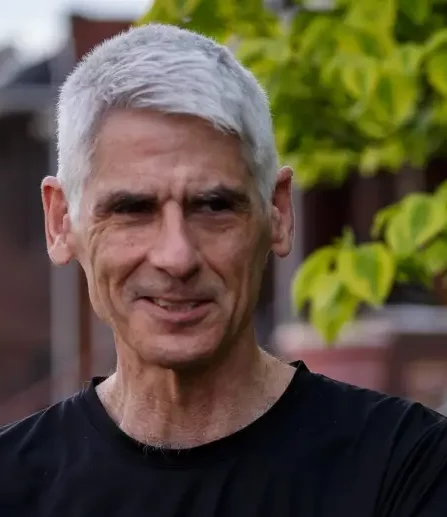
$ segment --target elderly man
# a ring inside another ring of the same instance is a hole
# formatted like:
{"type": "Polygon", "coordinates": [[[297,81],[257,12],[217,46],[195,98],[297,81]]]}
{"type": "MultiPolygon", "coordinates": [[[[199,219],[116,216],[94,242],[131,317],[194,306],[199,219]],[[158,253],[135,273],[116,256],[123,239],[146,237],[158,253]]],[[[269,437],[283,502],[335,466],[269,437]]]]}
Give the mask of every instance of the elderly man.
{"type": "Polygon", "coordinates": [[[44,179],[42,190],[48,251],[52,262],[60,266],[77,259],[85,272],[94,311],[113,329],[117,355],[116,373],[105,379],[96,378],[76,396],[0,431],[0,516],[10,517],[214,517],[440,517],[447,514],[447,425],[443,417],[419,405],[340,383],[310,372],[303,363],[288,365],[262,352],[255,341],[252,318],[268,253],[287,256],[292,242],[291,169],[278,167],[267,99],[251,74],[238,64],[228,50],[199,35],[167,26],[153,25],[130,30],[102,44],[84,59],[62,87],[58,117],[59,168],[57,176],[44,179]]]}

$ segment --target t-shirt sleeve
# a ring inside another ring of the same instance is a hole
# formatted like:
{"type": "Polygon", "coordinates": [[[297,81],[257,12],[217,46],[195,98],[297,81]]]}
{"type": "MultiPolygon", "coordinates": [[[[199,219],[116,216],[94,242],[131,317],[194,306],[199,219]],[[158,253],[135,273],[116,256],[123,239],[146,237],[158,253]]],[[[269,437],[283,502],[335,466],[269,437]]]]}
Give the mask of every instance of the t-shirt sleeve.
{"type": "Polygon", "coordinates": [[[390,452],[389,460],[383,480],[381,500],[377,517],[447,517],[447,421],[436,413],[417,404],[411,406],[401,420],[394,433],[394,444],[390,452]]]}

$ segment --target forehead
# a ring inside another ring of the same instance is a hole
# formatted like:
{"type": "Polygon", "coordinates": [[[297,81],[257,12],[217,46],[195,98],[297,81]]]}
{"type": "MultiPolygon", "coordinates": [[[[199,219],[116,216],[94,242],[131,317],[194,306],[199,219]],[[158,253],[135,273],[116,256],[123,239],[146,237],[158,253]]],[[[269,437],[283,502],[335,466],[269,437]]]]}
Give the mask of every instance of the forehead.
{"type": "Polygon", "coordinates": [[[241,142],[236,136],[223,133],[197,117],[185,115],[168,115],[146,110],[123,109],[114,111],[107,116],[98,131],[92,163],[93,167],[92,185],[98,193],[115,189],[130,189],[138,191],[155,190],[160,196],[164,193],[175,196],[193,190],[197,190],[222,184],[232,187],[245,188],[248,192],[254,185],[243,158],[241,142]]]}

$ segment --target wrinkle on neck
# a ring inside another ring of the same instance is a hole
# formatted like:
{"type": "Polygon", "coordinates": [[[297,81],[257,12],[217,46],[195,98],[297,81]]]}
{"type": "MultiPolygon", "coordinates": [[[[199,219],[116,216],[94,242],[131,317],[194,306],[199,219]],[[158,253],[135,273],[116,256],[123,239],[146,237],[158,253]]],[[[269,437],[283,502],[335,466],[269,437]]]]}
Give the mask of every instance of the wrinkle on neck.
{"type": "Polygon", "coordinates": [[[293,377],[294,368],[261,351],[255,344],[240,349],[215,365],[187,372],[168,370],[154,366],[149,366],[137,372],[118,366],[117,372],[97,387],[98,395],[106,410],[122,431],[141,442],[149,445],[173,448],[189,448],[207,443],[229,435],[248,425],[268,410],[281,396],[293,377]]]}

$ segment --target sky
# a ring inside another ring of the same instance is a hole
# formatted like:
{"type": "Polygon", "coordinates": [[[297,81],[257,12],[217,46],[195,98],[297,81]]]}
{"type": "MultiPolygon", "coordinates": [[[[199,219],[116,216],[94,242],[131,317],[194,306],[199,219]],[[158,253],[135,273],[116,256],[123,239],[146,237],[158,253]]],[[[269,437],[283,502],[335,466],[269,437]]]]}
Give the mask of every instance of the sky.
{"type": "Polygon", "coordinates": [[[11,43],[20,50],[25,60],[32,61],[50,55],[60,47],[67,38],[68,30],[67,14],[72,10],[92,16],[113,18],[114,17],[137,17],[144,12],[150,4],[150,0],[0,0],[0,47],[11,43]]]}

